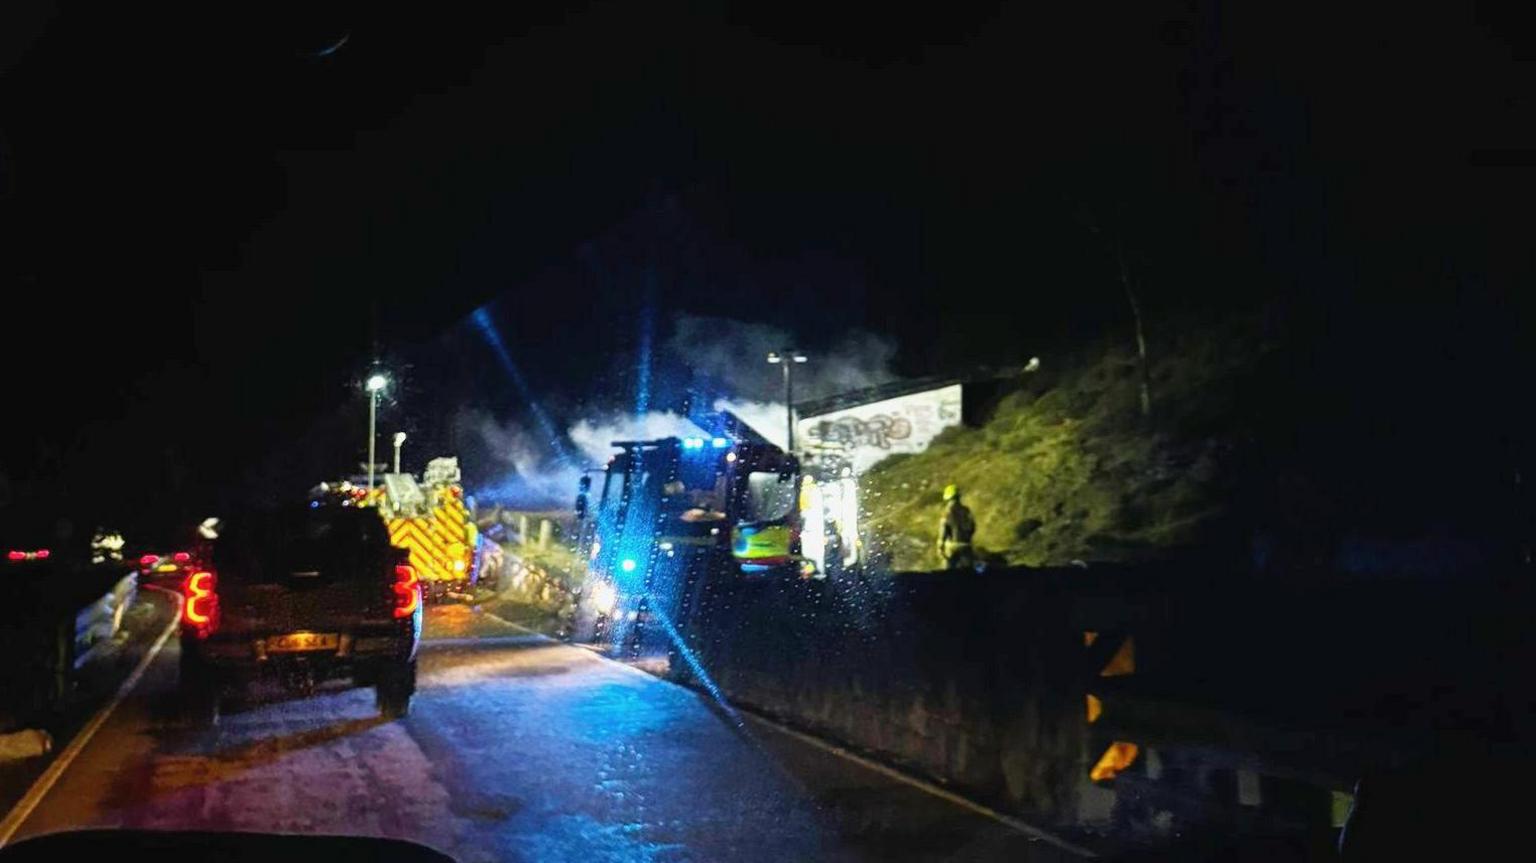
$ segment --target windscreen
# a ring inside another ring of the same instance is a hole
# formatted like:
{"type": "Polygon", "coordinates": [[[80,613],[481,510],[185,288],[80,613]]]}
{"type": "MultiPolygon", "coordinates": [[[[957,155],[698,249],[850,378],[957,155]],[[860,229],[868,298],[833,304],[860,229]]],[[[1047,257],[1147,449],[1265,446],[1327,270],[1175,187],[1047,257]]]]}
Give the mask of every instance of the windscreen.
{"type": "Polygon", "coordinates": [[[795,484],[792,476],[766,471],[754,471],[747,476],[745,520],[755,522],[779,520],[789,515],[795,500],[795,484]]]}

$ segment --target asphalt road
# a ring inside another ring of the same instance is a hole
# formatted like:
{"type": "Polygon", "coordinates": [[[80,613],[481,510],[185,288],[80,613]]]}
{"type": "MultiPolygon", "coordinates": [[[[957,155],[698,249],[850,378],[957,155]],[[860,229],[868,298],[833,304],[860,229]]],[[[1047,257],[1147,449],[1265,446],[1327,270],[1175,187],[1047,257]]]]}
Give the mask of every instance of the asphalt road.
{"type": "Polygon", "coordinates": [[[461,605],[430,608],[417,698],[410,717],[389,723],[377,717],[370,689],[325,690],[308,700],[261,692],[249,703],[227,707],[220,727],[202,732],[184,728],[175,715],[176,644],[173,639],[24,823],[15,838],[86,826],[333,833],[398,837],[426,843],[463,861],[519,860],[644,861],[719,860],[1056,860],[1067,854],[1013,829],[749,718],[738,728],[703,696],[584,650],[547,640],[461,605]]]}

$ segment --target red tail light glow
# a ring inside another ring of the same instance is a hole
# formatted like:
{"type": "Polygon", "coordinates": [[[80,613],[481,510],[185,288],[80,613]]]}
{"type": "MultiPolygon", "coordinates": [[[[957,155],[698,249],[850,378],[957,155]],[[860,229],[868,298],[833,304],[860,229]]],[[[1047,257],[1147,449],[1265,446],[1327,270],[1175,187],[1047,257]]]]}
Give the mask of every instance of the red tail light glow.
{"type": "Polygon", "coordinates": [[[155,565],[159,559],[158,555],[150,554],[144,554],[139,560],[140,565],[146,567],[155,565]]]}
{"type": "Polygon", "coordinates": [[[17,550],[7,550],[6,557],[8,561],[46,560],[50,557],[51,553],[50,549],[38,549],[33,551],[17,550]]]}
{"type": "Polygon", "coordinates": [[[188,576],[183,585],[184,602],[182,613],[183,622],[189,627],[194,629],[199,638],[204,637],[217,625],[218,608],[217,583],[213,573],[206,571],[198,571],[188,576]]]}
{"type": "Polygon", "coordinates": [[[414,614],[421,602],[419,579],[414,568],[406,563],[395,566],[395,581],[393,585],[395,604],[393,614],[395,618],[406,618],[414,614]]]}
{"type": "Polygon", "coordinates": [[[190,561],[191,555],[187,552],[176,552],[173,557],[173,560],[177,563],[185,563],[190,561]]]}

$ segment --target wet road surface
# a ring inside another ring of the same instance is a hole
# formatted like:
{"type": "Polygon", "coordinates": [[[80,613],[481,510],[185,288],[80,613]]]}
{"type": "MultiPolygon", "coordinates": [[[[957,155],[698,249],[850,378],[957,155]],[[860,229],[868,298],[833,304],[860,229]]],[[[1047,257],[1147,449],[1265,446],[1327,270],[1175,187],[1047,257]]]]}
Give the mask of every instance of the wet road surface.
{"type": "Polygon", "coordinates": [[[204,731],[183,728],[175,713],[176,646],[174,639],[25,822],[15,838],[86,826],[336,833],[404,838],[426,843],[463,861],[519,860],[644,861],[725,860],[1069,860],[1070,856],[1046,843],[750,719],[738,729],[700,695],[578,648],[546,640],[462,605],[429,608],[417,697],[410,717],[388,723],[376,715],[371,689],[327,689],[306,700],[261,692],[248,703],[227,706],[219,727],[204,731]]]}

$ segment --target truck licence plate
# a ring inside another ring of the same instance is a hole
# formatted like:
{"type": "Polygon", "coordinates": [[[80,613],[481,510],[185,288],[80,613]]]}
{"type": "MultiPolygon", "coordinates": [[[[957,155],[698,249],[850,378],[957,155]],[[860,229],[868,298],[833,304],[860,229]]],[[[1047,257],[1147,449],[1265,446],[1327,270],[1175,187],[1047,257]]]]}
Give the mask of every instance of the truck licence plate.
{"type": "Polygon", "coordinates": [[[339,646],[339,635],[332,633],[320,633],[300,632],[270,637],[266,640],[266,650],[270,653],[300,652],[324,650],[336,650],[339,646]]]}

